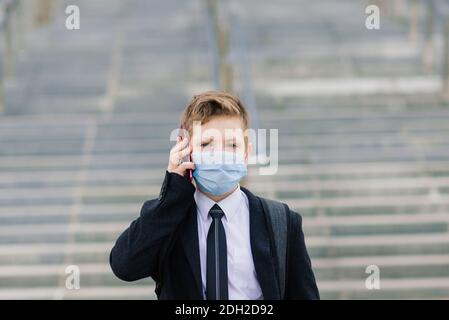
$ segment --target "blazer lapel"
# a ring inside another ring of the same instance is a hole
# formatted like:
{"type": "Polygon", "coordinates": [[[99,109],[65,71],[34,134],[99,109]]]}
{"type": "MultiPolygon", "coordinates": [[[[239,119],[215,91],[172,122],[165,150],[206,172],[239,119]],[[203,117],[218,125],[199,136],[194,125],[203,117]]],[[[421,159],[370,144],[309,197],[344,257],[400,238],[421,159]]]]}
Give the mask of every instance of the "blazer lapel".
{"type": "Polygon", "coordinates": [[[199,251],[198,233],[197,216],[196,207],[197,206],[193,205],[190,212],[187,217],[185,222],[184,227],[181,233],[181,242],[185,252],[186,257],[188,261],[194,277],[194,280],[199,297],[199,299],[203,299],[202,288],[201,271],[199,251]]]}
{"type": "Polygon", "coordinates": [[[247,195],[249,204],[250,220],[250,240],[254,263],[257,275],[262,291],[264,298],[274,300],[280,299],[279,291],[275,268],[275,261],[274,254],[271,250],[269,232],[267,226],[264,212],[261,204],[258,198],[245,188],[241,187],[242,191],[247,195]]]}

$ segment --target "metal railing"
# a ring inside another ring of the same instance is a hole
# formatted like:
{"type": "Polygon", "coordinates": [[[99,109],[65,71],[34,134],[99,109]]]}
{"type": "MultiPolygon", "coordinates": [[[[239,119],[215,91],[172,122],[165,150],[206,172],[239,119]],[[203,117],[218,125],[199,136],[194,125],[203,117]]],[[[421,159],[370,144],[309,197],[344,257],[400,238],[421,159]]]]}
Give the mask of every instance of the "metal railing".
{"type": "Polygon", "coordinates": [[[230,41],[229,23],[228,18],[223,11],[224,8],[218,0],[206,0],[206,4],[208,20],[208,26],[213,55],[213,82],[216,89],[221,89],[228,92],[233,92],[233,67],[230,60],[230,41]]]}
{"type": "Polygon", "coordinates": [[[428,74],[435,73],[439,74],[442,82],[441,95],[444,100],[449,101],[449,0],[372,0],[381,7],[381,11],[396,18],[403,18],[404,22],[408,24],[409,28],[409,38],[412,43],[421,47],[421,60],[423,71],[428,74]],[[438,46],[436,40],[441,40],[442,46],[438,46]],[[437,60],[441,57],[442,61],[437,60]]]}
{"type": "Polygon", "coordinates": [[[26,32],[31,28],[31,24],[42,24],[42,15],[37,15],[43,11],[48,13],[43,17],[49,17],[53,0],[0,0],[0,114],[5,111],[5,82],[9,79],[14,79],[15,75],[15,70],[16,60],[18,55],[24,47],[24,40],[26,32]]]}
{"type": "Polygon", "coordinates": [[[221,89],[233,93],[239,93],[243,101],[248,108],[251,116],[251,127],[258,128],[259,124],[257,108],[251,81],[250,68],[250,64],[247,55],[247,48],[245,47],[244,30],[241,25],[239,14],[241,7],[235,5],[231,6],[227,1],[211,0],[206,0],[206,4],[208,20],[208,26],[212,55],[212,76],[213,84],[216,89],[221,89]]]}
{"type": "Polygon", "coordinates": [[[442,96],[445,100],[449,99],[449,0],[430,0],[423,2],[426,6],[424,41],[423,55],[422,59],[425,70],[430,73],[430,72],[434,71],[435,63],[434,63],[436,55],[435,48],[435,37],[436,31],[440,26],[443,45],[441,55],[442,59],[441,66],[441,70],[436,71],[441,73],[442,85],[442,96]]]}
{"type": "Polygon", "coordinates": [[[15,42],[15,32],[16,30],[15,25],[17,21],[14,16],[16,15],[20,5],[20,0],[2,0],[0,3],[0,37],[1,41],[0,48],[1,52],[0,53],[1,60],[0,61],[0,112],[5,111],[5,79],[13,74],[14,69],[16,49],[18,48],[15,42]]]}

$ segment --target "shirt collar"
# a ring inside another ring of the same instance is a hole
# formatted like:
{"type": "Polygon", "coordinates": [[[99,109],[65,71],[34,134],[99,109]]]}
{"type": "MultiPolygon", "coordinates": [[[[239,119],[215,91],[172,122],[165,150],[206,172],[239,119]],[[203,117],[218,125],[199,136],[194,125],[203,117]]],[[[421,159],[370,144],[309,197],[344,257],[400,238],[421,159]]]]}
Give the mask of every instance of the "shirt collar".
{"type": "MultiPolygon", "coordinates": [[[[236,189],[229,195],[224,199],[216,203],[220,206],[220,207],[224,213],[225,218],[230,221],[240,208],[243,199],[242,192],[239,184],[236,189]]],[[[198,210],[203,221],[207,220],[209,215],[209,211],[216,202],[215,202],[200,191],[196,190],[194,194],[194,197],[198,210]]]]}

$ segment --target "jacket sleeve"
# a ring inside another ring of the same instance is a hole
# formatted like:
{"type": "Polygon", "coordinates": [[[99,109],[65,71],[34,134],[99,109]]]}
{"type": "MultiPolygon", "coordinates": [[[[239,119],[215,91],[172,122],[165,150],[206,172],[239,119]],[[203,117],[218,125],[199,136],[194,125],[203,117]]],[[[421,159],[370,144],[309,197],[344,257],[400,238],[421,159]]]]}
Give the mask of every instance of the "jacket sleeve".
{"type": "Polygon", "coordinates": [[[141,210],[139,217],[131,223],[129,227],[120,235],[110,253],[110,265],[113,272],[117,277],[125,281],[133,281],[148,277],[157,277],[159,252],[163,244],[173,233],[189,211],[191,205],[194,201],[193,195],[196,188],[187,179],[175,173],[166,172],[165,178],[160,193],[159,198],[151,200],[145,202],[141,210]]]}
{"type": "Polygon", "coordinates": [[[290,211],[290,230],[288,256],[287,285],[286,296],[287,299],[295,299],[316,300],[320,299],[319,293],[312,267],[311,261],[306,248],[302,226],[302,217],[297,212],[290,211]]]}

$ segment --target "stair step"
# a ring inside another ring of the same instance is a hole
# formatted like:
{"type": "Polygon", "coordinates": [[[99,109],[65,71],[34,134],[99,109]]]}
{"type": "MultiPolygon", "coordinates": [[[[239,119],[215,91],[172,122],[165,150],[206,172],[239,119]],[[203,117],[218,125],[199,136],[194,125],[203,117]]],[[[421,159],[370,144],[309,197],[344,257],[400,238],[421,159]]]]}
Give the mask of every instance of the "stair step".
{"type": "Polygon", "coordinates": [[[80,287],[79,291],[75,289],[71,290],[64,288],[56,287],[40,287],[20,288],[16,289],[12,288],[4,289],[0,289],[0,300],[30,300],[34,299],[43,300],[51,299],[55,300],[66,299],[93,299],[97,300],[112,299],[142,299],[147,300],[156,298],[154,291],[154,287],[148,286],[126,287],[122,286],[101,286],[86,288],[80,287]]]}
{"type": "Polygon", "coordinates": [[[325,281],[320,281],[318,285],[322,299],[402,299],[429,299],[444,298],[449,296],[449,278],[414,278],[392,279],[380,279],[380,290],[370,290],[365,287],[365,278],[358,280],[347,280],[325,281]]]}

